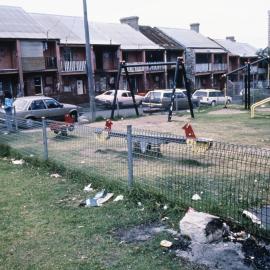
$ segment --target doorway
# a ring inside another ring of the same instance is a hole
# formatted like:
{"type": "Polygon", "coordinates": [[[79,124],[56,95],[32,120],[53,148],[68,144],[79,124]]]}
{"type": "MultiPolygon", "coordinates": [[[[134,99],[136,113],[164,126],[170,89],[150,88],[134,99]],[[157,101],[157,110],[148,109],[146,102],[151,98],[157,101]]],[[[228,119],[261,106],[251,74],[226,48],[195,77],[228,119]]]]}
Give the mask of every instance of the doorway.
{"type": "Polygon", "coordinates": [[[34,87],[35,95],[38,95],[43,93],[42,77],[41,76],[37,76],[33,78],[34,82],[34,87]]]}

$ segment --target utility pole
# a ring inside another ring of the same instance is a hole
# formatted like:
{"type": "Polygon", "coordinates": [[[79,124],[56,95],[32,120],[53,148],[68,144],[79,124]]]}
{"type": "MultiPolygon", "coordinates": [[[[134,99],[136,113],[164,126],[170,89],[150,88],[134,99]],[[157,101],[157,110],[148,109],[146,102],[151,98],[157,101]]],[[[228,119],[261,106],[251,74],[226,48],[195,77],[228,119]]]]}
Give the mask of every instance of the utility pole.
{"type": "Polygon", "coordinates": [[[87,7],[86,0],[83,0],[84,20],[85,36],[86,56],[86,67],[88,83],[88,89],[90,104],[90,121],[93,122],[95,121],[96,117],[95,96],[93,72],[92,63],[91,53],[90,40],[89,27],[88,22],[87,11],[87,7]]]}

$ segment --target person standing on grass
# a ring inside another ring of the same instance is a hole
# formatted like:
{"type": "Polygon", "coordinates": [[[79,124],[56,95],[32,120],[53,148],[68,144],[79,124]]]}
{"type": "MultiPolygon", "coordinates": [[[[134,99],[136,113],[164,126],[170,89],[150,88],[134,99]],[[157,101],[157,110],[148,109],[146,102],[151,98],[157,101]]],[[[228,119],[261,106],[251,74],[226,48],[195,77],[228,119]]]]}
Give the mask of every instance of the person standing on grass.
{"type": "Polygon", "coordinates": [[[9,91],[5,91],[4,94],[4,106],[3,106],[5,111],[6,117],[6,123],[7,131],[10,132],[12,131],[12,123],[13,99],[11,93],[9,91]]]}

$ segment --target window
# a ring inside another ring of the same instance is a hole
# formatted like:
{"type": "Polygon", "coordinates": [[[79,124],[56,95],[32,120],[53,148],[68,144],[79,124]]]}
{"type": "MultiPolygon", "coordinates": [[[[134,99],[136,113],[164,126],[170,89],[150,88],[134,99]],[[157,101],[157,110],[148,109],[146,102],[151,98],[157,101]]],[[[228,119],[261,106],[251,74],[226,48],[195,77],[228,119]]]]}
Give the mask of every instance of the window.
{"type": "Polygon", "coordinates": [[[32,110],[39,110],[46,109],[45,105],[43,101],[44,100],[36,100],[32,102],[30,108],[32,110]]]}
{"type": "Polygon", "coordinates": [[[114,93],[114,91],[108,91],[103,94],[105,95],[113,95],[114,93]]]}
{"type": "Polygon", "coordinates": [[[207,92],[200,91],[196,91],[194,94],[194,96],[203,97],[207,97],[207,92]]]}
{"type": "Polygon", "coordinates": [[[173,93],[165,93],[164,92],[163,97],[167,98],[171,98],[172,94],[173,93]]]}
{"type": "Polygon", "coordinates": [[[71,61],[73,60],[71,48],[69,47],[64,47],[63,50],[63,56],[65,61],[71,61]]]}
{"type": "Polygon", "coordinates": [[[45,102],[48,109],[58,108],[61,107],[60,105],[56,100],[52,99],[46,99],[45,102]]]}
{"type": "Polygon", "coordinates": [[[215,92],[209,92],[209,97],[216,97],[217,95],[217,93],[215,92]]]}
{"type": "Polygon", "coordinates": [[[217,96],[219,97],[223,97],[225,95],[221,92],[217,92],[217,96]]]}
{"type": "Polygon", "coordinates": [[[185,94],[181,93],[177,93],[176,96],[178,98],[185,98],[186,97],[185,94]]]}

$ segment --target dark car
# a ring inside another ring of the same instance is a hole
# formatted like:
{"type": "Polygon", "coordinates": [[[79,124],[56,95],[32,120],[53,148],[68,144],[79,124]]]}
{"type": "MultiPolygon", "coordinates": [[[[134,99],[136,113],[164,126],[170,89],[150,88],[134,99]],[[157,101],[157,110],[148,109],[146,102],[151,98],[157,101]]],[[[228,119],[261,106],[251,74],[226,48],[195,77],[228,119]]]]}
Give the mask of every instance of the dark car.
{"type": "MultiPolygon", "coordinates": [[[[168,110],[171,104],[172,90],[152,90],[154,91],[149,91],[145,96],[142,103],[143,107],[159,108],[164,110],[168,110]]],[[[176,89],[175,95],[174,106],[174,110],[180,110],[189,109],[189,106],[187,96],[185,95],[186,91],[187,90],[181,89],[176,89]]],[[[199,100],[195,99],[192,99],[193,106],[195,107],[199,106],[199,100]]]]}

